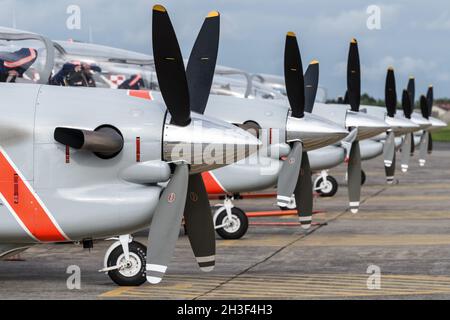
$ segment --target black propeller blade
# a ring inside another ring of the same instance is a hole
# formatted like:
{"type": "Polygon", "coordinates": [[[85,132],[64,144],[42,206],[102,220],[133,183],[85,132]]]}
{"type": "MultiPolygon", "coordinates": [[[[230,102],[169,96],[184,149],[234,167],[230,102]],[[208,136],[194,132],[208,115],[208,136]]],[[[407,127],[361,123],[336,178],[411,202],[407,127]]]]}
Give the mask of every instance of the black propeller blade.
{"type": "Polygon", "coordinates": [[[397,100],[395,77],[394,71],[392,67],[390,67],[387,72],[385,88],[385,101],[387,109],[387,113],[389,117],[394,117],[396,112],[397,100]]]}
{"type": "Polygon", "coordinates": [[[292,32],[288,32],[286,37],[285,50],[284,67],[286,91],[291,108],[293,117],[300,118],[304,117],[305,105],[304,78],[301,57],[296,35],[292,32]]]}
{"type": "Polygon", "coordinates": [[[423,95],[421,95],[420,100],[420,106],[422,115],[425,119],[429,119],[429,110],[427,98],[423,95]]]}
{"type": "Polygon", "coordinates": [[[428,111],[429,116],[432,116],[432,111],[434,100],[433,86],[430,85],[428,89],[426,99],[427,99],[428,111]]]}
{"type": "Polygon", "coordinates": [[[411,105],[411,113],[414,108],[415,104],[415,81],[414,77],[410,77],[409,82],[408,80],[407,90],[408,92],[411,105]]]}
{"type": "Polygon", "coordinates": [[[193,251],[199,265],[202,270],[208,272],[214,268],[215,262],[215,253],[216,249],[215,238],[215,232],[213,220],[211,214],[211,207],[203,180],[201,174],[196,174],[189,177],[188,192],[186,200],[185,213],[184,212],[186,231],[193,251]]]}
{"type": "Polygon", "coordinates": [[[305,87],[305,112],[312,113],[314,106],[315,101],[318,88],[319,76],[319,63],[317,60],[313,60],[309,65],[307,69],[304,77],[305,87]]]}
{"type": "Polygon", "coordinates": [[[402,106],[404,113],[404,114],[407,119],[411,119],[412,111],[412,106],[411,102],[410,95],[407,90],[403,90],[402,97],[402,106]]]}
{"type": "Polygon", "coordinates": [[[218,52],[220,31],[220,16],[218,12],[210,12],[204,22],[192,50],[188,63],[186,73],[189,89],[190,102],[191,110],[201,114],[203,114],[207,104],[213,80],[218,52]]]}
{"type": "Polygon", "coordinates": [[[361,88],[360,62],[358,46],[356,39],[352,39],[350,46],[348,59],[347,74],[347,78],[348,98],[351,110],[356,112],[359,111],[360,104],[361,88]]]}
{"type": "Polygon", "coordinates": [[[186,126],[191,122],[190,111],[190,101],[189,92],[185,69],[183,60],[176,35],[166,9],[160,5],[154,5],[153,10],[152,35],[154,62],[160,89],[166,105],[172,117],[172,123],[181,126],[186,126]]]}

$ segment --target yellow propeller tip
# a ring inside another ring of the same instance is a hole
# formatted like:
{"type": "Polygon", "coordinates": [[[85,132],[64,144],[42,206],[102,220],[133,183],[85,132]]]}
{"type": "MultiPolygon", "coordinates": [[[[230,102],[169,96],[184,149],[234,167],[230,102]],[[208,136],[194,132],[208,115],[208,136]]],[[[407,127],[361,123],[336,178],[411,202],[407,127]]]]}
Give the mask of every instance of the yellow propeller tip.
{"type": "Polygon", "coordinates": [[[430,83],[429,88],[433,88],[433,85],[431,84],[430,83]]]}
{"type": "Polygon", "coordinates": [[[416,78],[414,76],[410,76],[409,79],[414,80],[416,78]]]}
{"type": "Polygon", "coordinates": [[[294,37],[296,37],[296,34],[294,32],[290,31],[287,33],[287,36],[294,37]]]}
{"type": "Polygon", "coordinates": [[[208,13],[207,18],[210,18],[219,16],[219,12],[217,11],[212,11],[208,13]]]}
{"type": "Polygon", "coordinates": [[[310,62],[311,65],[318,64],[319,64],[319,61],[315,59],[310,62]]]}
{"type": "Polygon", "coordinates": [[[351,43],[356,44],[357,42],[358,41],[354,38],[352,38],[351,41],[351,43]]]}
{"type": "Polygon", "coordinates": [[[157,4],[158,5],[154,5],[153,8],[154,11],[165,12],[166,12],[166,10],[164,6],[157,4]]]}
{"type": "Polygon", "coordinates": [[[388,69],[388,71],[394,71],[394,70],[393,66],[389,66],[388,69]]]}

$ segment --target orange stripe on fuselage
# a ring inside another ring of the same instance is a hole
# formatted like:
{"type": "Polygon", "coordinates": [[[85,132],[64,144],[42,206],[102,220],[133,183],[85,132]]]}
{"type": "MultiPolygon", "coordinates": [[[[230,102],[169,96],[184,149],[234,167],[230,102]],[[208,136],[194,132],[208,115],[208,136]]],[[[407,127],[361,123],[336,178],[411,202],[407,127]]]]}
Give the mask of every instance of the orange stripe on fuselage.
{"type": "Polygon", "coordinates": [[[208,194],[221,194],[226,193],[217,181],[213,175],[209,172],[204,172],[203,171],[202,176],[206,190],[208,194]]]}
{"type": "Polygon", "coordinates": [[[22,225],[26,227],[26,231],[40,241],[45,242],[54,242],[67,240],[54,224],[45,210],[41,205],[35,195],[24,182],[21,176],[9,162],[2,150],[0,153],[0,192],[10,207],[14,212],[16,219],[20,219],[22,225]]]}
{"type": "Polygon", "coordinates": [[[149,100],[153,100],[153,98],[151,95],[150,91],[144,90],[128,90],[128,95],[134,97],[149,100]]]}

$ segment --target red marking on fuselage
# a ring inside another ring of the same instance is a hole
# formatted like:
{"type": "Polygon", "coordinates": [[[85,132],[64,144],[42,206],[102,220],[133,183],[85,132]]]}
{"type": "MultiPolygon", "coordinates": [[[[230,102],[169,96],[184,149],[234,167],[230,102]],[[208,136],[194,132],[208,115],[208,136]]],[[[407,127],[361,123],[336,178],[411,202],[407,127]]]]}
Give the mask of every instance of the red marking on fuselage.
{"type": "Polygon", "coordinates": [[[219,183],[212,173],[208,172],[203,172],[202,175],[203,180],[206,190],[208,194],[220,194],[227,193],[219,183]]]}
{"type": "Polygon", "coordinates": [[[67,145],[66,144],[65,151],[65,160],[66,164],[70,163],[70,147],[67,145]]]}
{"type": "Polygon", "coordinates": [[[153,98],[150,92],[151,91],[143,90],[128,90],[127,94],[130,96],[147,100],[153,100],[153,98]]]}
{"type": "Polygon", "coordinates": [[[69,240],[63,233],[41,201],[23,177],[3,150],[0,150],[0,193],[4,203],[14,216],[17,221],[28,234],[35,240],[43,242],[57,242],[69,240]]]}
{"type": "Polygon", "coordinates": [[[140,137],[136,137],[136,162],[140,162],[141,160],[141,144],[140,137]]]}

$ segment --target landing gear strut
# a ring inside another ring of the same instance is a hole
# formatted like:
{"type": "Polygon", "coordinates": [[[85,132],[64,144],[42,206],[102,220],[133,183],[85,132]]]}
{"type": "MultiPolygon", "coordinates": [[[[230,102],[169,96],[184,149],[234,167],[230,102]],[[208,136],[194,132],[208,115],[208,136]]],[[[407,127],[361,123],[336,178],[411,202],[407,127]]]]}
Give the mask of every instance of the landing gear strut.
{"type": "Polygon", "coordinates": [[[226,197],[223,205],[219,205],[215,207],[214,215],[213,219],[216,231],[218,235],[222,238],[227,240],[232,239],[239,239],[243,237],[246,233],[248,229],[249,224],[249,220],[244,211],[239,208],[235,207],[232,202],[232,198],[226,197]]]}
{"type": "Polygon", "coordinates": [[[113,282],[120,286],[139,286],[146,282],[146,254],[147,250],[146,246],[138,242],[134,241],[130,235],[123,235],[118,238],[114,238],[110,240],[118,240],[110,246],[105,255],[104,264],[104,268],[99,272],[106,272],[113,282]]]}

